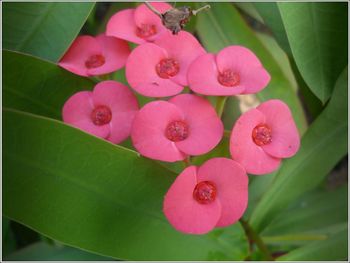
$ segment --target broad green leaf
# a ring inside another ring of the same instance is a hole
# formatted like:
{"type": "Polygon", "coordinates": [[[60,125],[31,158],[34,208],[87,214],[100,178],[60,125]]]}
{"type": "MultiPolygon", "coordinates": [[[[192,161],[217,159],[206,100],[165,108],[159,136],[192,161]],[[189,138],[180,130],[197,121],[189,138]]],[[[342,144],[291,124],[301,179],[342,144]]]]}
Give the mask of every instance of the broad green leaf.
{"type": "Polygon", "coordinates": [[[164,196],[175,177],[174,173],[155,162],[141,157],[133,151],[112,144],[57,121],[14,110],[6,109],[3,112],[3,165],[3,212],[7,217],[26,225],[44,235],[68,245],[103,255],[119,259],[138,260],[241,260],[247,255],[248,245],[244,232],[239,223],[227,228],[217,229],[206,235],[186,235],[174,230],[162,214],[162,204],[164,196]]]}
{"type": "Polygon", "coordinates": [[[347,194],[347,186],[344,186],[334,191],[317,190],[302,196],[294,203],[288,207],[288,209],[277,216],[261,234],[266,240],[277,242],[285,241],[294,243],[307,242],[311,240],[324,239],[330,234],[334,233],[341,224],[347,222],[348,209],[347,194]]]}
{"type": "Polygon", "coordinates": [[[2,217],[2,255],[3,257],[11,253],[16,250],[16,242],[15,237],[10,226],[10,221],[8,218],[4,217],[2,217]]]}
{"type": "Polygon", "coordinates": [[[338,79],[332,98],[326,108],[312,124],[303,137],[301,142],[301,146],[298,153],[292,158],[285,160],[270,188],[264,195],[252,214],[251,223],[256,230],[260,232],[273,220],[278,213],[286,207],[289,203],[297,198],[307,191],[312,189],[317,186],[332,169],[343,156],[347,154],[348,111],[347,102],[348,95],[347,84],[347,67],[338,79]]]}
{"type": "Polygon", "coordinates": [[[265,23],[271,30],[278,43],[283,49],[287,54],[291,54],[291,52],[288,40],[283,23],[280,12],[279,10],[276,2],[258,2],[254,3],[254,5],[257,10],[259,14],[263,19],[265,23]]]}
{"type": "Polygon", "coordinates": [[[348,20],[347,3],[318,3],[277,3],[279,8],[292,53],[301,74],[312,91],[324,104],[327,101],[332,93],[333,88],[337,78],[347,63],[347,58],[348,20]]]}
{"type": "Polygon", "coordinates": [[[34,57],[11,51],[3,51],[3,106],[14,108],[25,111],[54,118],[61,119],[61,110],[65,102],[70,96],[79,91],[91,89],[94,84],[91,80],[73,74],[65,70],[50,62],[44,61],[34,57]]]}
{"type": "Polygon", "coordinates": [[[8,261],[61,261],[96,261],[113,260],[99,255],[89,253],[82,250],[76,249],[71,247],[60,245],[50,245],[46,243],[42,242],[38,242],[33,244],[19,250],[3,258],[8,261]]]}
{"type": "Polygon", "coordinates": [[[270,99],[280,99],[287,103],[290,107],[300,132],[303,133],[306,128],[306,122],[302,107],[295,91],[293,90],[292,85],[284,74],[276,60],[258,38],[252,30],[246,23],[234,6],[230,3],[210,3],[211,7],[210,11],[204,12],[197,17],[197,32],[202,43],[209,52],[217,52],[221,49],[230,45],[242,45],[254,51],[272,77],[268,86],[261,92],[257,94],[258,98],[262,101],[270,99]]]}
{"type": "Polygon", "coordinates": [[[254,3],[246,2],[237,2],[233,4],[238,7],[238,9],[242,10],[245,13],[256,20],[261,23],[264,23],[263,19],[260,15],[256,9],[256,8],[254,5],[254,3]]]}
{"type": "Polygon", "coordinates": [[[323,260],[321,261],[330,260],[348,260],[348,233],[347,229],[342,231],[331,236],[327,240],[317,241],[313,242],[307,245],[292,251],[287,254],[282,256],[277,259],[280,261],[307,261],[311,260],[314,261],[323,260]]]}
{"type": "Polygon", "coordinates": [[[93,3],[20,3],[8,2],[3,4],[3,48],[27,53],[54,62],[58,61],[78,34],[86,19],[95,4],[93,3]]]}

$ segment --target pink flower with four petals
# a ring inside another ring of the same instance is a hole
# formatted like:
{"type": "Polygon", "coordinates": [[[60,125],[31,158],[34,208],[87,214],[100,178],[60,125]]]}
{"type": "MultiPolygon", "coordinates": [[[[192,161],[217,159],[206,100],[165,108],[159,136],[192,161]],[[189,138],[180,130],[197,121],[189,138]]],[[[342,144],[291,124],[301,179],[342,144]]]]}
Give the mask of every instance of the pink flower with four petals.
{"type": "Polygon", "coordinates": [[[124,41],[113,37],[108,37],[103,34],[96,37],[88,36],[78,36],[74,41],[68,50],[59,62],[58,65],[75,74],[83,76],[93,76],[107,74],[116,71],[124,66],[129,55],[130,51],[128,44],[124,41]]]}
{"type": "Polygon", "coordinates": [[[243,214],[246,209],[248,201],[248,177],[243,167],[238,163],[230,159],[224,158],[214,158],[209,160],[199,167],[193,166],[187,167],[175,180],[166,194],[163,205],[163,211],[166,217],[174,228],[181,232],[192,234],[204,234],[217,227],[224,227],[235,223],[243,214]]]}
{"type": "Polygon", "coordinates": [[[254,53],[245,47],[239,46],[230,46],[223,49],[216,55],[208,53],[197,58],[191,65],[188,72],[188,82],[190,87],[194,92],[205,95],[226,96],[256,93],[266,87],[270,80],[270,76],[254,53]]]}
{"type": "Polygon", "coordinates": [[[138,103],[136,98],[132,92],[123,84],[113,81],[104,81],[97,84],[92,92],[90,91],[82,91],[75,94],[68,99],[64,105],[62,113],[63,121],[89,133],[117,144],[126,139],[130,134],[132,122],[138,110],[138,103]]]}
{"type": "Polygon", "coordinates": [[[287,105],[283,102],[279,100],[269,100],[259,105],[256,109],[252,109],[240,116],[233,128],[230,139],[230,150],[232,158],[242,164],[248,173],[258,175],[270,173],[279,168],[281,159],[291,157],[298,151],[300,144],[300,139],[299,134],[291,113],[287,105]]]}
{"type": "Polygon", "coordinates": [[[132,129],[131,136],[133,144],[137,151],[146,157],[162,161],[173,162],[185,159],[189,155],[198,155],[206,153],[213,149],[217,145],[221,139],[223,134],[223,124],[213,108],[208,101],[198,96],[187,94],[182,94],[172,98],[168,101],[156,101],[146,104],[138,113],[135,118],[132,129]]]}

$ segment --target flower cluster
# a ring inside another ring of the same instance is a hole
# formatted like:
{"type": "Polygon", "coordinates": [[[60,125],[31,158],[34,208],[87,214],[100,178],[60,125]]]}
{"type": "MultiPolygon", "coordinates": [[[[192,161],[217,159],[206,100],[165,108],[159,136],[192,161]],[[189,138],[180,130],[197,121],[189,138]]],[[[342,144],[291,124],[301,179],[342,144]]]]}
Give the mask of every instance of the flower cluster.
{"type": "MultiPolygon", "coordinates": [[[[97,84],[93,91],[84,91],[76,93],[66,101],[62,113],[64,122],[111,142],[118,144],[130,136],[135,149],[143,156],[160,161],[174,162],[210,152],[223,139],[224,127],[219,115],[205,96],[231,96],[239,94],[252,94],[260,91],[268,85],[270,76],[256,55],[247,48],[240,46],[229,46],[214,54],[208,53],[193,35],[184,31],[174,35],[162,25],[160,18],[142,4],[134,9],[122,10],[111,17],[107,25],[106,33],[96,37],[80,36],[76,39],[59,63],[60,66],[76,74],[84,76],[96,76],[108,74],[125,66],[126,78],[132,90],[144,96],[157,98],[139,109],[137,98],[127,86],[112,80],[103,81],[97,84]],[[130,51],[127,41],[139,44],[130,51]],[[180,94],[187,85],[192,93],[180,94]],[[175,96],[164,101],[159,98],[175,96]]],[[[269,100],[242,114],[233,127],[230,138],[230,152],[233,159],[221,158],[213,158],[198,167],[190,165],[177,177],[165,196],[163,206],[164,214],[174,228],[181,232],[195,234],[204,234],[216,227],[223,227],[235,223],[243,214],[247,206],[248,198],[248,173],[258,175],[269,173],[278,169],[282,158],[292,157],[299,149],[300,138],[291,113],[287,105],[279,100],[269,100]]],[[[151,3],[162,14],[172,8],[168,3],[151,3]]]]}

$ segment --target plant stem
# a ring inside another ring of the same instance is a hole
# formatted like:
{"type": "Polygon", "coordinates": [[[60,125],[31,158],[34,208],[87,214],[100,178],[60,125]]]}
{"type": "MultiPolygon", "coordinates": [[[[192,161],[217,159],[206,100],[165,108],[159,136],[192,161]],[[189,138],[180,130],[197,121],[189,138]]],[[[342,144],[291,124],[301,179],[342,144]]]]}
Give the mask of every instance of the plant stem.
{"type": "Polygon", "coordinates": [[[189,156],[183,160],[183,162],[185,166],[185,168],[191,165],[191,163],[190,156],[189,156]]]}
{"type": "Polygon", "coordinates": [[[248,222],[241,218],[240,220],[241,224],[242,225],[249,240],[250,241],[254,242],[262,253],[264,257],[265,260],[274,260],[269,251],[267,247],[260,237],[249,224],[248,222]]]}
{"type": "Polygon", "coordinates": [[[162,14],[156,9],[148,2],[145,2],[145,5],[155,14],[159,17],[162,18],[162,14]]]}
{"type": "Polygon", "coordinates": [[[204,6],[192,11],[193,16],[194,15],[197,15],[199,12],[210,9],[210,5],[206,5],[204,6]]]}
{"type": "Polygon", "coordinates": [[[216,111],[219,117],[221,118],[225,105],[226,101],[228,97],[226,96],[218,96],[217,98],[216,107],[216,111]]]}

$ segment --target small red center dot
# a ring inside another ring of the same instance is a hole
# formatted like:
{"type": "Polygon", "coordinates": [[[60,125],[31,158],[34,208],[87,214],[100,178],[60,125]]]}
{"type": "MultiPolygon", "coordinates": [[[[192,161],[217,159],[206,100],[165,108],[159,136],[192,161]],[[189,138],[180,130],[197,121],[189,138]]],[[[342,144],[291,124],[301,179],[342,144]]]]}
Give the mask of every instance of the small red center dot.
{"type": "Polygon", "coordinates": [[[170,140],[174,142],[182,141],[186,139],[188,137],[189,131],[187,123],[186,123],[183,121],[174,121],[170,123],[169,123],[167,127],[165,132],[165,136],[170,140]]]}
{"type": "Polygon", "coordinates": [[[253,129],[252,136],[253,141],[259,146],[267,145],[268,144],[272,142],[271,128],[265,124],[260,124],[253,129]]]}
{"type": "Polygon", "coordinates": [[[105,57],[103,55],[97,54],[99,55],[93,55],[88,58],[85,63],[86,68],[90,69],[95,68],[97,68],[105,64],[105,57]]]}
{"type": "Polygon", "coordinates": [[[142,24],[139,28],[138,26],[136,30],[136,35],[141,38],[146,39],[156,34],[157,33],[157,29],[155,25],[146,24],[142,24]]]}
{"type": "Polygon", "coordinates": [[[101,105],[99,106],[98,106],[93,110],[91,114],[91,118],[94,124],[98,126],[104,125],[109,123],[110,122],[112,118],[112,114],[111,110],[107,106],[101,105]]]}
{"type": "Polygon", "coordinates": [[[156,66],[156,71],[160,78],[168,79],[170,77],[172,77],[178,74],[180,67],[179,62],[174,59],[170,58],[165,58],[167,59],[162,59],[156,66]]]}
{"type": "Polygon", "coordinates": [[[231,87],[239,85],[240,81],[240,77],[239,74],[229,69],[228,70],[224,70],[224,71],[219,73],[218,78],[219,83],[224,86],[229,87],[231,87]]]}
{"type": "Polygon", "coordinates": [[[216,187],[213,182],[207,181],[202,181],[197,184],[193,192],[193,197],[198,203],[203,204],[208,204],[214,201],[216,197],[217,189],[216,191],[216,187]]]}

